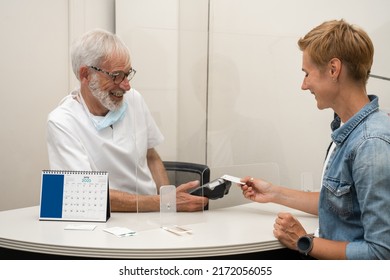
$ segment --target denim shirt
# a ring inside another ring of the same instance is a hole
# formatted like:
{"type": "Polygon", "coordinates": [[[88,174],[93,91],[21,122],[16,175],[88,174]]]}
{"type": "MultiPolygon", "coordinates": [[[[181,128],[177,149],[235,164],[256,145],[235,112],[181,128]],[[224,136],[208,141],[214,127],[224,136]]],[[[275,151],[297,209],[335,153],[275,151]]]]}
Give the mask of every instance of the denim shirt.
{"type": "Polygon", "coordinates": [[[371,101],[343,125],[332,132],[332,139],[336,146],[328,161],[324,174],[319,203],[319,236],[331,240],[348,241],[346,252],[347,259],[390,259],[390,119],[387,114],[379,110],[378,97],[369,95],[371,101]]]}

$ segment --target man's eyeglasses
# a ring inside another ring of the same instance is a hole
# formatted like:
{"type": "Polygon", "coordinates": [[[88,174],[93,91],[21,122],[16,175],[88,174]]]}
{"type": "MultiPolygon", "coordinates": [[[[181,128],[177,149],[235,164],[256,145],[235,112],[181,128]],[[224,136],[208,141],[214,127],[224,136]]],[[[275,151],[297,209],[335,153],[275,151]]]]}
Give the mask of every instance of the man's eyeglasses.
{"type": "Polygon", "coordinates": [[[132,68],[130,70],[128,73],[126,73],[122,71],[110,72],[112,73],[103,70],[97,67],[93,66],[87,66],[90,68],[103,73],[111,77],[114,83],[114,84],[118,85],[119,84],[126,78],[130,81],[134,76],[136,74],[136,70],[132,68]]]}

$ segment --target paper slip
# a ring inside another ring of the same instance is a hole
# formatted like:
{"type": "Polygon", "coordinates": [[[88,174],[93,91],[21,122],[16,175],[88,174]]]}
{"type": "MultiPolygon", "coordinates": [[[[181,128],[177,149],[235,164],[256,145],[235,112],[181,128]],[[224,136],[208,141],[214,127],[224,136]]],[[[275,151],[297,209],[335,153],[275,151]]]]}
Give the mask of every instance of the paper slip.
{"type": "Polygon", "coordinates": [[[163,227],[161,228],[176,235],[180,235],[179,236],[186,234],[192,234],[192,230],[187,228],[175,225],[171,227],[163,227]]]}
{"type": "Polygon", "coordinates": [[[232,181],[231,182],[243,185],[246,183],[240,181],[240,178],[228,175],[223,175],[221,178],[228,181],[232,181]]]}
{"type": "Polygon", "coordinates": [[[112,234],[117,236],[118,237],[123,237],[132,236],[136,234],[136,232],[130,229],[123,227],[111,227],[113,228],[108,228],[103,230],[105,231],[112,234]]]}
{"type": "Polygon", "coordinates": [[[96,225],[80,224],[69,224],[63,229],[68,230],[78,230],[93,231],[96,227],[96,225]]]}

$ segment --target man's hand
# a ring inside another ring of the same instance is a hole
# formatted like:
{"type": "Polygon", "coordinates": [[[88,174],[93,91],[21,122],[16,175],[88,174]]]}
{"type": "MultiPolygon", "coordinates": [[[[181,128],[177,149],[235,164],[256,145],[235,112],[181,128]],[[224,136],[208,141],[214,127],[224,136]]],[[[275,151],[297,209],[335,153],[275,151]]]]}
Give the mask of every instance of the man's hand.
{"type": "Polygon", "coordinates": [[[202,211],[204,208],[208,203],[208,198],[203,197],[199,196],[195,196],[188,193],[190,190],[198,186],[199,186],[199,181],[192,181],[181,185],[177,187],[176,192],[176,197],[177,211],[184,212],[202,211]]]}

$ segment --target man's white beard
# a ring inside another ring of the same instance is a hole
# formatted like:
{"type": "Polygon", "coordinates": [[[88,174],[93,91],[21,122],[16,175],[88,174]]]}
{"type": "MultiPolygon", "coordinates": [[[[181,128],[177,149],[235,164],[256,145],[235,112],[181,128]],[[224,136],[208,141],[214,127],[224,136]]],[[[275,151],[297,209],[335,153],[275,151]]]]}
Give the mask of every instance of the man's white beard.
{"type": "Polygon", "coordinates": [[[99,83],[99,79],[97,75],[93,75],[93,76],[89,84],[89,87],[93,96],[99,100],[102,105],[106,108],[111,111],[114,111],[118,109],[122,104],[122,100],[118,101],[116,101],[110,98],[110,92],[101,90],[100,87],[99,83]]]}

